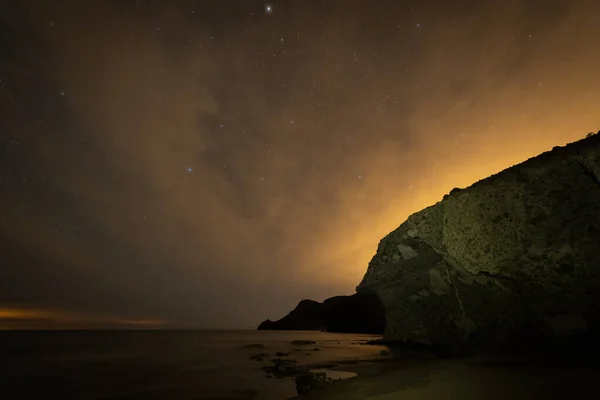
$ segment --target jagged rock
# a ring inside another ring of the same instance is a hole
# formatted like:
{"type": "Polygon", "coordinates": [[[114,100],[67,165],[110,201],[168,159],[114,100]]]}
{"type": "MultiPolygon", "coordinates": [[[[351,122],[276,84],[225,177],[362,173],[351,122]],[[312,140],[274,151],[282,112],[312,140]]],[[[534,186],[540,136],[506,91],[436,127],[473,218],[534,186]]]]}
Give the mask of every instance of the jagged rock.
{"type": "Polygon", "coordinates": [[[312,372],[308,372],[306,373],[295,377],[296,388],[299,395],[304,394],[312,390],[326,385],[329,383],[326,374],[321,372],[314,373],[312,372]]]}
{"type": "Polygon", "coordinates": [[[519,346],[523,349],[561,337],[600,331],[600,135],[592,135],[587,138],[542,154],[481,181],[465,189],[454,190],[440,202],[412,215],[401,225],[382,240],[357,291],[364,294],[377,294],[385,308],[386,320],[385,339],[447,346],[464,345],[514,348],[519,346]]]}
{"type": "Polygon", "coordinates": [[[374,334],[383,333],[385,322],[384,308],[376,295],[368,294],[355,294],[351,296],[338,296],[327,299],[322,303],[310,300],[302,300],[293,311],[280,320],[276,321],[266,320],[259,325],[258,330],[323,330],[331,332],[370,333],[374,334]]]}
{"type": "Polygon", "coordinates": [[[293,376],[304,374],[308,373],[310,371],[307,368],[296,365],[294,360],[278,359],[273,360],[274,364],[271,366],[265,366],[261,368],[266,374],[274,376],[278,378],[293,376]]]}

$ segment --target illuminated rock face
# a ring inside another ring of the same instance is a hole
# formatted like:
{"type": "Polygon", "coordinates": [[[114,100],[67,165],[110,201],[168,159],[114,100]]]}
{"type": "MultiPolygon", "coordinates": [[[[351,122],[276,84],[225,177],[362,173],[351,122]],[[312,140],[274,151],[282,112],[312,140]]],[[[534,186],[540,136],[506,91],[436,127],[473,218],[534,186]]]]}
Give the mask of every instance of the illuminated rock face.
{"type": "Polygon", "coordinates": [[[435,344],[528,345],[552,338],[600,330],[600,133],[552,150],[476,183],[467,189],[455,189],[440,202],[412,215],[394,231],[382,239],[363,279],[357,289],[359,293],[376,293],[386,309],[386,339],[407,340],[435,344]]]}

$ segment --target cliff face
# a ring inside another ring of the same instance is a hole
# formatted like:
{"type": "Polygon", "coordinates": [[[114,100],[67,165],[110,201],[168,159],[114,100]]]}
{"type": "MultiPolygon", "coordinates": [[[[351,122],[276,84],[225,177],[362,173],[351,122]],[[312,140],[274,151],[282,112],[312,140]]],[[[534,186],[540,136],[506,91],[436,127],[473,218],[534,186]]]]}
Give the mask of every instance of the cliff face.
{"type": "Polygon", "coordinates": [[[548,339],[586,332],[600,332],[600,133],[542,154],[461,190],[455,189],[440,202],[412,215],[394,231],[382,239],[363,279],[357,289],[358,293],[374,293],[382,300],[386,315],[385,339],[408,340],[433,344],[528,345],[548,339]]]}
{"type": "Polygon", "coordinates": [[[379,299],[372,294],[355,294],[351,296],[338,296],[327,299],[322,303],[310,300],[303,300],[285,317],[277,321],[266,320],[259,325],[258,330],[325,330],[329,332],[365,333],[379,334],[383,333],[385,324],[384,309],[379,299]]]}

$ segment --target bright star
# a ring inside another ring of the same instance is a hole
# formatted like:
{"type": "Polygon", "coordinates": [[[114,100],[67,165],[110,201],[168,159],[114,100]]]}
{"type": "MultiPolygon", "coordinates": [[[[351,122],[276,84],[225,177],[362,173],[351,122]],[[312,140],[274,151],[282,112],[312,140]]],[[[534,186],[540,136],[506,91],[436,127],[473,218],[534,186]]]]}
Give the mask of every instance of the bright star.
{"type": "Polygon", "coordinates": [[[187,169],[188,172],[192,172],[192,168],[190,167],[188,168],[187,169]]]}
{"type": "Polygon", "coordinates": [[[265,9],[266,13],[271,14],[273,10],[273,9],[272,5],[268,4],[266,6],[265,4],[265,9]]]}

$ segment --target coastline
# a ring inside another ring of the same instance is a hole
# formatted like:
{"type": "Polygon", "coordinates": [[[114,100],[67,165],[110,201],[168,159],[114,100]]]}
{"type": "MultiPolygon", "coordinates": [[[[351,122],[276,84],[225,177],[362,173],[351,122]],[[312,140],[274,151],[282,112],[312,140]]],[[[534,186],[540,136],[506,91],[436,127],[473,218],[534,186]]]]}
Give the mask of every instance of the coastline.
{"type": "Polygon", "coordinates": [[[435,367],[439,360],[393,359],[385,359],[377,360],[369,359],[356,362],[349,362],[341,361],[333,370],[340,370],[355,373],[355,377],[334,381],[324,387],[316,388],[308,393],[292,397],[286,400],[297,400],[346,399],[350,400],[355,399],[365,400],[371,398],[375,395],[394,394],[413,384],[423,384],[428,372],[435,367]]]}
{"type": "Polygon", "coordinates": [[[308,393],[292,397],[287,400],[384,400],[459,399],[463,400],[476,399],[508,399],[515,400],[548,397],[549,398],[566,398],[576,396],[584,398],[585,394],[595,389],[600,378],[600,365],[597,361],[570,359],[571,360],[530,357],[494,356],[475,356],[451,359],[442,359],[425,355],[413,357],[331,361],[337,365],[331,369],[356,373],[355,377],[334,381],[323,387],[316,388],[308,393]]]}

